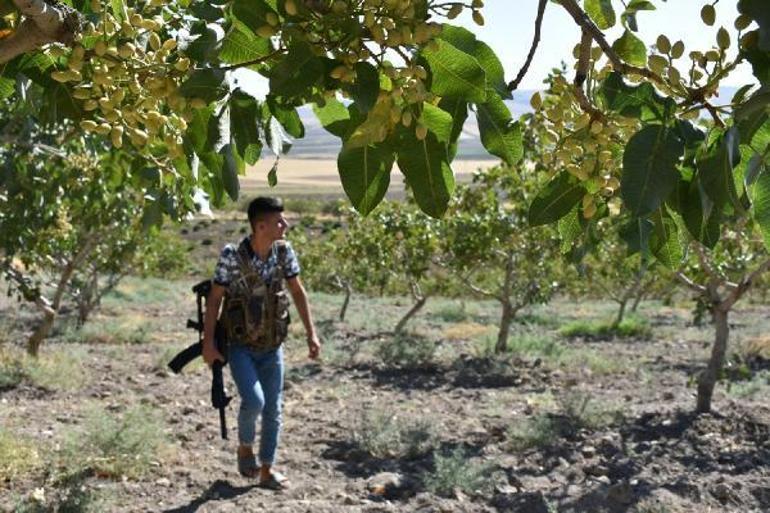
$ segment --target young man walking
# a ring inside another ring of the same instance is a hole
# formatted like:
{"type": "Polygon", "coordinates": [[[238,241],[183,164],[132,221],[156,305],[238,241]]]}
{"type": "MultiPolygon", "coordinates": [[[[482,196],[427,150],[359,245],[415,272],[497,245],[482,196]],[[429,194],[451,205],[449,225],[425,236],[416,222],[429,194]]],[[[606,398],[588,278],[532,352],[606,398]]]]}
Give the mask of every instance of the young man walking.
{"type": "Polygon", "coordinates": [[[289,317],[286,287],[290,293],[305,329],[310,359],[318,358],[320,343],[313,323],[306,292],[299,278],[300,269],[295,253],[284,237],[288,224],[283,215],[284,208],[280,199],[268,197],[258,197],[249,204],[247,213],[252,232],[238,244],[227,244],[222,251],[216,266],[211,292],[208,297],[204,324],[203,357],[209,366],[216,360],[224,361],[213,340],[220,307],[224,303],[220,318],[228,337],[228,360],[241,400],[238,418],[239,444],[237,458],[239,472],[246,477],[256,477],[260,486],[276,489],[284,487],[284,479],[273,468],[282,422],[281,408],[284,371],[282,343],[287,335],[289,317]],[[262,415],[258,462],[254,450],[256,419],[262,415]]]}

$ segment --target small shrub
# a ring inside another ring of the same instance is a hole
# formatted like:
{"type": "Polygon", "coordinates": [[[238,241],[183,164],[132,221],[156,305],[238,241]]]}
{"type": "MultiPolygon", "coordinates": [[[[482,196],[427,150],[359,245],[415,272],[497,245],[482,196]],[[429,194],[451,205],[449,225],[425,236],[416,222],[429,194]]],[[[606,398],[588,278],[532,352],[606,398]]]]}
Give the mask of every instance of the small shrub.
{"type": "Polygon", "coordinates": [[[415,458],[430,451],[435,444],[436,438],[431,424],[427,419],[417,418],[404,418],[391,413],[376,410],[363,413],[354,435],[354,441],[358,447],[375,457],[386,458],[415,458]]]}
{"type": "Polygon", "coordinates": [[[39,468],[42,463],[39,452],[32,441],[25,438],[4,428],[0,427],[0,483],[7,482],[11,482],[22,477],[39,468]]]}
{"type": "Polygon", "coordinates": [[[622,414],[619,409],[607,404],[601,405],[594,401],[590,394],[579,390],[571,390],[558,397],[557,401],[561,415],[567,420],[573,429],[597,429],[611,424],[622,418],[622,414]]]}
{"type": "MultiPolygon", "coordinates": [[[[548,335],[534,331],[527,331],[523,332],[514,332],[509,336],[506,353],[521,357],[536,358],[540,358],[547,361],[552,360],[557,360],[568,349],[562,344],[548,335]]],[[[480,343],[476,351],[479,356],[486,357],[491,357],[495,355],[495,348],[497,341],[496,336],[487,336],[480,343]]]]}
{"type": "Polygon", "coordinates": [[[138,478],[148,473],[151,462],[167,449],[166,439],[163,433],[163,424],[157,412],[145,406],[137,406],[119,415],[100,409],[94,409],[88,412],[83,428],[71,434],[64,450],[63,459],[67,464],[77,466],[69,469],[74,473],[82,469],[90,468],[103,477],[119,478],[123,476],[138,478]]]}
{"type": "Polygon", "coordinates": [[[465,451],[458,447],[450,453],[446,455],[434,452],[434,470],[423,477],[423,482],[427,490],[438,495],[450,496],[456,489],[468,494],[488,494],[493,488],[496,480],[489,478],[494,466],[484,463],[479,463],[471,461],[465,451]]]}
{"type": "Polygon", "coordinates": [[[650,338],[652,331],[648,322],[642,318],[630,316],[624,319],[618,326],[614,326],[612,322],[608,321],[592,320],[579,320],[568,323],[559,330],[560,334],[566,337],[579,337],[602,340],[616,337],[623,338],[650,338]]]}
{"type": "Polygon", "coordinates": [[[770,391],[770,371],[761,371],[753,376],[750,380],[733,382],[728,381],[727,386],[727,390],[729,394],[740,398],[747,398],[751,399],[758,395],[767,396],[770,391]]]}
{"type": "Polygon", "coordinates": [[[3,350],[0,353],[0,390],[13,388],[19,385],[24,379],[23,361],[16,355],[12,355],[11,351],[3,350]]]}
{"type": "Polygon", "coordinates": [[[507,440],[512,450],[519,451],[534,448],[547,447],[555,444],[558,439],[562,436],[563,428],[560,426],[559,419],[547,413],[541,413],[525,419],[509,427],[507,431],[507,440]]]}
{"type": "Polygon", "coordinates": [[[441,306],[434,312],[434,316],[444,322],[461,323],[470,319],[471,315],[467,312],[465,303],[451,302],[452,303],[445,304],[441,306]]]}
{"type": "Polygon", "coordinates": [[[429,340],[424,337],[413,334],[399,334],[394,336],[391,340],[382,342],[377,349],[377,357],[389,366],[408,368],[415,368],[424,367],[432,363],[436,350],[436,345],[433,341],[429,340]]]}

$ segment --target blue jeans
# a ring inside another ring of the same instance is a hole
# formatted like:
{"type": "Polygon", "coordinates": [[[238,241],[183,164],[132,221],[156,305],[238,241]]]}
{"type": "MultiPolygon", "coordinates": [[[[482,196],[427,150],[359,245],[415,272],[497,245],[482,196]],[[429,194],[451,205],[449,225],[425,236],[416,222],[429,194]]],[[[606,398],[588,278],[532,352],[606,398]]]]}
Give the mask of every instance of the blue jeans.
{"type": "Polygon", "coordinates": [[[259,458],[261,463],[273,465],[282,424],[282,392],[284,376],[283,347],[267,351],[255,351],[243,345],[233,344],[229,347],[228,362],[241,399],[241,403],[238,416],[238,426],[239,440],[242,445],[253,445],[255,438],[255,431],[257,416],[262,415],[262,426],[260,439],[259,458]]]}

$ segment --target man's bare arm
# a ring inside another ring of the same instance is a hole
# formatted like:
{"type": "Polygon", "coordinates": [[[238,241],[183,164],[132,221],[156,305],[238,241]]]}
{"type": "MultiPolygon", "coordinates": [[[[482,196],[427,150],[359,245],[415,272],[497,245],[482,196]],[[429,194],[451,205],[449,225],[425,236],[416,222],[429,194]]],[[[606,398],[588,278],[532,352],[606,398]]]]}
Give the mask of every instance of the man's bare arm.
{"type": "Polygon", "coordinates": [[[293,301],[305,328],[310,358],[313,359],[319,355],[320,349],[320,342],[317,336],[314,325],[306,292],[299,278],[295,277],[287,279],[287,285],[292,296],[293,301]]]}

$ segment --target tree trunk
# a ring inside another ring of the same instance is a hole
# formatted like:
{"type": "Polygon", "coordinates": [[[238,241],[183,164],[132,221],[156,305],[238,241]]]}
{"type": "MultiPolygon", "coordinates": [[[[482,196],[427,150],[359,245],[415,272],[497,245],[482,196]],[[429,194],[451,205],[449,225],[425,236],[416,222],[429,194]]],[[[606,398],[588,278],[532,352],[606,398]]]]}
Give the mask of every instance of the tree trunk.
{"type": "Polygon", "coordinates": [[[506,352],[508,348],[508,339],[511,325],[515,317],[515,311],[509,301],[502,302],[502,311],[497,340],[495,347],[495,354],[501,354],[506,352]]]}
{"type": "Polygon", "coordinates": [[[416,301],[409,310],[398,322],[394,330],[395,333],[401,333],[407,323],[426,303],[427,297],[422,294],[419,285],[415,283],[410,283],[410,287],[412,292],[413,297],[416,301]]]}
{"type": "Polygon", "coordinates": [[[339,313],[339,320],[344,321],[349,304],[352,293],[352,288],[349,282],[343,281],[341,285],[345,293],[345,297],[339,313]]]}
{"type": "Polygon", "coordinates": [[[41,344],[46,339],[52,328],[56,315],[56,310],[53,308],[47,305],[40,299],[37,303],[39,308],[43,313],[43,318],[41,323],[38,327],[28,339],[26,347],[29,355],[35,358],[37,358],[41,344]]]}
{"type": "Polygon", "coordinates": [[[698,381],[697,405],[696,410],[699,413],[705,413],[710,412],[713,393],[718,378],[724,363],[729,335],[729,327],[728,322],[729,310],[723,309],[717,305],[713,310],[713,319],[715,326],[715,339],[712,349],[711,356],[706,369],[700,375],[698,381]]]}
{"type": "Polygon", "coordinates": [[[629,298],[625,297],[619,301],[619,308],[616,317],[611,326],[612,330],[616,330],[621,323],[624,317],[626,306],[629,298]]]}

